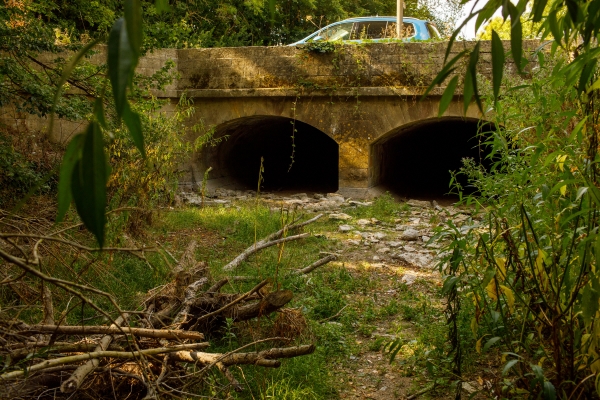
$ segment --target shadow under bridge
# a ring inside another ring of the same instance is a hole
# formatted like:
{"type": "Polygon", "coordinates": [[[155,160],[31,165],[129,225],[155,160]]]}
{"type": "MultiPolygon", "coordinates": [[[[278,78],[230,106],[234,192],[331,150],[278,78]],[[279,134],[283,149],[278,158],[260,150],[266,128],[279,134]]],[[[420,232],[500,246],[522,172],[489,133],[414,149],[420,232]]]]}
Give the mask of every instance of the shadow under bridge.
{"type": "MultiPolygon", "coordinates": [[[[429,200],[433,199],[454,198],[450,191],[451,171],[458,171],[464,164],[464,159],[469,159],[489,170],[490,162],[486,157],[490,150],[484,145],[486,134],[495,129],[493,124],[471,118],[443,117],[429,119],[396,128],[384,135],[371,145],[370,154],[370,186],[380,188],[402,197],[429,200]]],[[[466,193],[473,192],[464,176],[458,175],[458,181],[466,193]]]]}
{"type": "Polygon", "coordinates": [[[258,182],[261,158],[263,167],[261,190],[270,191],[287,191],[334,192],[338,190],[338,171],[339,145],[325,133],[306,123],[288,118],[275,116],[254,116],[236,119],[217,126],[214,137],[223,139],[214,147],[206,146],[201,157],[204,168],[213,167],[209,182],[211,186],[247,190],[256,190],[258,182]]]}

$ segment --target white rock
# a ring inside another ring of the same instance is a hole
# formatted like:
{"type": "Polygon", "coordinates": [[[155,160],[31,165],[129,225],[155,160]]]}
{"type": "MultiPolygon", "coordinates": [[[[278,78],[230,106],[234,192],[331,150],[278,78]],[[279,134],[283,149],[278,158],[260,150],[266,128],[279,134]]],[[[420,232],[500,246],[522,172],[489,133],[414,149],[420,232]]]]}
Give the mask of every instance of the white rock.
{"type": "Polygon", "coordinates": [[[371,258],[375,261],[377,261],[381,260],[381,257],[380,257],[376,255],[371,258]]]}
{"type": "Polygon", "coordinates": [[[395,248],[400,246],[403,244],[400,242],[395,241],[391,241],[386,243],[388,244],[387,245],[392,248],[395,248]]]}
{"type": "Polygon", "coordinates": [[[462,389],[466,391],[466,392],[470,394],[475,393],[478,389],[470,382],[462,382],[462,389]]]}
{"type": "Polygon", "coordinates": [[[362,226],[371,225],[372,223],[372,221],[368,219],[360,219],[356,221],[357,224],[362,226]]]}
{"type": "Polygon", "coordinates": [[[386,236],[386,234],[382,232],[374,232],[372,236],[377,239],[380,240],[385,238],[386,236]]]}
{"type": "Polygon", "coordinates": [[[290,205],[303,204],[303,201],[298,199],[291,199],[289,200],[285,200],[284,203],[290,205]]]}
{"type": "Polygon", "coordinates": [[[372,204],[372,202],[361,202],[353,200],[351,200],[350,199],[349,204],[361,206],[371,206],[372,204]]]}
{"type": "Polygon", "coordinates": [[[329,219],[338,220],[349,220],[353,218],[349,215],[344,213],[331,213],[333,214],[329,214],[329,219]]]}
{"type": "Polygon", "coordinates": [[[417,230],[410,228],[406,229],[400,237],[401,240],[410,241],[414,241],[418,239],[420,235],[420,234],[417,230]]]}
{"type": "Polygon", "coordinates": [[[354,239],[349,239],[345,241],[347,242],[346,243],[350,245],[360,245],[360,240],[354,239]]]}
{"type": "Polygon", "coordinates": [[[349,232],[353,230],[354,230],[354,228],[353,226],[344,224],[345,225],[340,225],[338,228],[340,232],[349,232]]]}
{"type": "Polygon", "coordinates": [[[400,281],[408,286],[412,285],[416,280],[417,276],[415,274],[407,273],[401,277],[400,281]]]}
{"type": "Polygon", "coordinates": [[[396,254],[391,257],[401,261],[413,267],[420,268],[428,269],[432,269],[436,266],[433,261],[433,257],[431,255],[424,253],[404,253],[400,254],[396,254]]]}
{"type": "Polygon", "coordinates": [[[427,208],[431,207],[431,203],[428,201],[410,200],[406,203],[410,206],[413,207],[423,208],[427,208]]]}
{"type": "Polygon", "coordinates": [[[384,253],[389,253],[391,251],[390,248],[386,247],[384,247],[377,250],[378,253],[386,254],[384,253]]]}
{"type": "Polygon", "coordinates": [[[308,195],[305,193],[297,193],[299,194],[294,194],[290,196],[293,198],[299,199],[303,200],[308,198],[308,195]]]}
{"type": "Polygon", "coordinates": [[[345,200],[344,197],[334,193],[328,193],[327,196],[328,199],[337,203],[344,203],[345,200]]]}

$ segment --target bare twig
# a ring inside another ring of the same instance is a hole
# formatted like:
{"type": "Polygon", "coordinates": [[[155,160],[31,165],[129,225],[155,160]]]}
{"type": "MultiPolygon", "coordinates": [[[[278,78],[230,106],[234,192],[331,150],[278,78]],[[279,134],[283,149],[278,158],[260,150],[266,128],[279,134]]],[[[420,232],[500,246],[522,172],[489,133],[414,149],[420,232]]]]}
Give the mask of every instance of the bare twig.
{"type": "Polygon", "coordinates": [[[111,326],[65,326],[43,325],[29,325],[24,329],[17,332],[24,336],[42,333],[77,335],[102,334],[122,335],[131,334],[137,336],[144,337],[159,338],[177,340],[189,339],[192,340],[201,340],[205,338],[202,333],[193,331],[171,330],[139,328],[111,326]]]}
{"type": "Polygon", "coordinates": [[[296,240],[308,236],[308,234],[302,234],[281,238],[284,233],[303,227],[321,218],[323,214],[320,214],[306,221],[299,223],[293,223],[285,226],[278,231],[273,233],[253,244],[223,268],[226,271],[231,271],[237,267],[251,255],[265,248],[292,240],[296,240]]]}
{"type": "MultiPolygon", "coordinates": [[[[71,376],[71,377],[62,383],[60,389],[64,393],[71,393],[78,389],[87,376],[95,370],[99,365],[99,360],[95,358],[88,361],[77,369],[71,376]]],[[[98,345],[95,349],[95,352],[106,351],[113,338],[111,335],[105,335],[100,341],[98,345]]],[[[116,322],[109,327],[116,328],[123,324],[128,316],[125,314],[118,317],[115,321],[116,322]]]]}
{"type": "Polygon", "coordinates": [[[342,307],[336,314],[327,318],[323,319],[317,322],[321,323],[326,322],[330,320],[334,319],[340,316],[343,311],[349,305],[345,305],[347,306],[342,307]]]}
{"type": "Polygon", "coordinates": [[[198,318],[196,324],[201,321],[207,319],[211,317],[219,314],[234,306],[236,304],[240,302],[259,290],[267,284],[269,283],[269,280],[264,280],[249,291],[226,305],[215,311],[204,315],[198,318]]]}
{"type": "Polygon", "coordinates": [[[0,375],[0,381],[6,381],[16,379],[33,372],[61,365],[74,363],[97,358],[126,358],[126,359],[170,353],[185,350],[191,350],[208,347],[209,343],[196,343],[192,344],[187,344],[170,347],[164,347],[130,352],[108,351],[93,352],[85,354],[59,358],[45,361],[34,365],[24,370],[13,371],[0,375]]]}
{"type": "Polygon", "coordinates": [[[247,248],[246,250],[239,255],[233,260],[225,266],[223,268],[224,271],[231,271],[237,267],[250,256],[255,253],[263,249],[279,244],[308,237],[311,234],[307,233],[303,233],[296,235],[290,236],[279,239],[268,241],[260,241],[247,248]]]}
{"type": "Polygon", "coordinates": [[[307,274],[311,272],[317,268],[330,262],[336,259],[337,259],[337,255],[331,254],[319,260],[304,268],[297,270],[293,271],[292,274],[307,274]]]}

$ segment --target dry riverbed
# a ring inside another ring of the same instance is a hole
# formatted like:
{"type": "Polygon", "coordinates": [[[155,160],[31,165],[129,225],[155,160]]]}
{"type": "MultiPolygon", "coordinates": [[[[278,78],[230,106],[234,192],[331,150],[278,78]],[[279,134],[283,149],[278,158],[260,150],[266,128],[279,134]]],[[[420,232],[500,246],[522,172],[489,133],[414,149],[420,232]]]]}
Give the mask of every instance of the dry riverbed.
{"type": "MultiPolygon", "coordinates": [[[[327,361],[324,372],[333,391],[331,398],[354,399],[404,399],[429,387],[442,373],[431,374],[426,367],[429,354],[444,351],[446,332],[443,315],[444,305],[440,292],[442,280],[437,268],[439,255],[444,245],[434,240],[435,228],[450,220],[458,226],[471,218],[469,211],[450,205],[442,207],[435,202],[412,200],[398,203],[389,197],[368,201],[348,199],[336,194],[298,194],[287,196],[264,193],[256,200],[256,193],[220,189],[203,199],[196,194],[182,193],[177,200],[183,208],[198,207],[241,210],[249,204],[267,205],[272,213],[306,214],[308,218],[323,213],[321,220],[306,229],[326,243],[322,252],[336,255],[337,259],[322,267],[305,277],[301,285],[306,288],[306,293],[299,293],[293,307],[304,312],[313,328],[312,336],[325,349],[327,361]],[[396,340],[399,348],[394,361],[390,363],[389,345],[396,340]],[[330,282],[333,293],[329,299],[318,286],[330,282]],[[331,309],[326,312],[318,310],[329,305],[331,309]]],[[[448,385],[441,385],[422,394],[420,398],[452,398],[448,385]]]]}

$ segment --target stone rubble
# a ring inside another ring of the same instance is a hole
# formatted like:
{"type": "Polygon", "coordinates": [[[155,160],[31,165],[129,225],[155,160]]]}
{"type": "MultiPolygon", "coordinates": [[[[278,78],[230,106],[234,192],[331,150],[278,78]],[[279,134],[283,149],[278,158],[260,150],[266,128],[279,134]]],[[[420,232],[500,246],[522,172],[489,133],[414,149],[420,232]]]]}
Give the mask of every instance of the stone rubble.
{"type": "MultiPolygon", "coordinates": [[[[359,201],[347,198],[335,193],[300,193],[285,195],[264,192],[259,195],[260,200],[269,205],[272,210],[278,212],[282,209],[300,209],[310,212],[327,212],[329,220],[339,223],[336,235],[344,245],[342,251],[353,252],[373,251],[371,258],[373,262],[371,266],[383,267],[396,264],[417,270],[421,269],[430,270],[436,268],[439,249],[443,245],[437,242],[428,243],[435,234],[434,229],[450,219],[458,226],[478,217],[463,209],[453,206],[441,206],[435,201],[407,200],[407,210],[394,215],[394,223],[380,221],[374,218],[355,218],[345,212],[354,207],[370,207],[373,201],[359,201]]],[[[210,206],[233,207],[235,201],[243,200],[250,201],[256,199],[257,195],[255,191],[249,190],[243,191],[220,188],[206,193],[204,200],[199,194],[182,192],[178,196],[178,202],[192,206],[210,206]]],[[[407,272],[399,279],[407,285],[412,285],[418,277],[415,273],[407,272]]]]}

